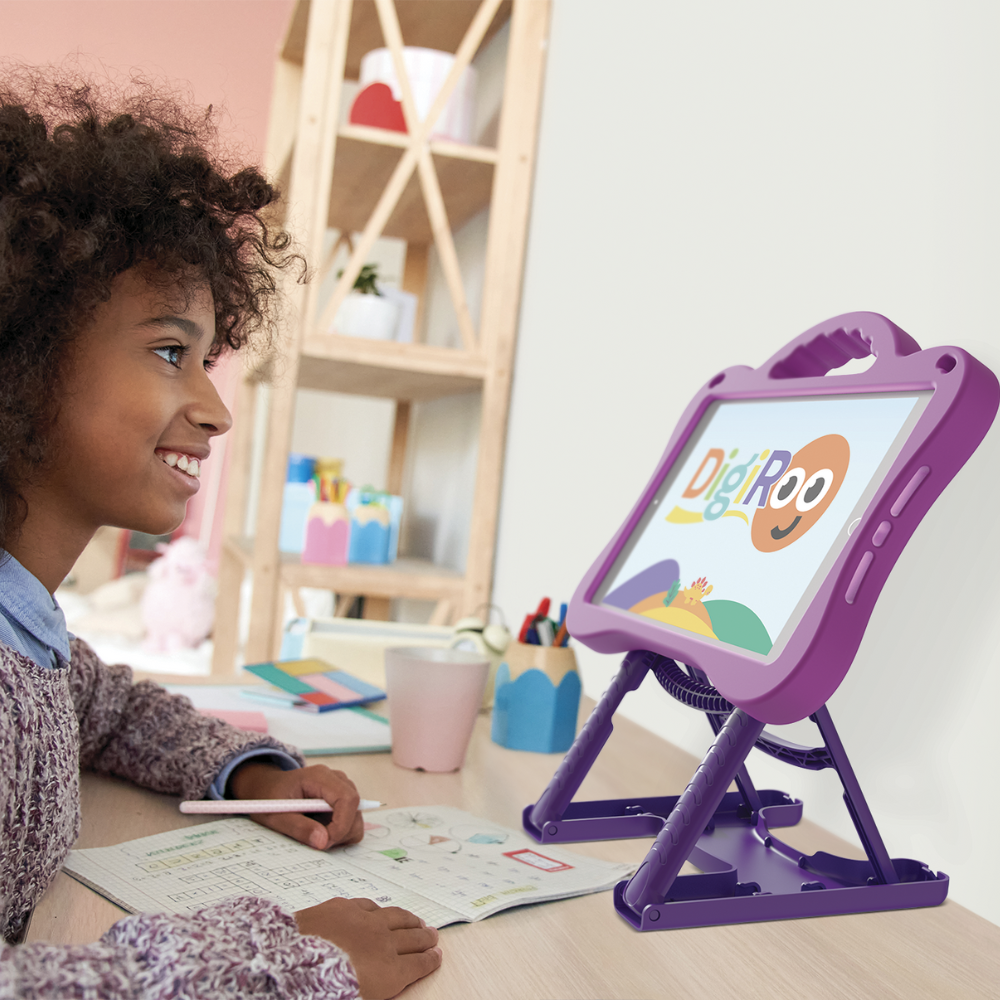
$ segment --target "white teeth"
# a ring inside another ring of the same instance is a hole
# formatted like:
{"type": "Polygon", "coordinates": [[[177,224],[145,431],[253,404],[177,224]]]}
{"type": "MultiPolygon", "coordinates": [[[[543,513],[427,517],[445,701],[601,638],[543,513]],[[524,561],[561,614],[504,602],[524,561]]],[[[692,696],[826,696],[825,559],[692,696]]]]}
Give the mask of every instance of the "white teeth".
{"type": "Polygon", "coordinates": [[[200,462],[195,458],[190,458],[184,454],[174,453],[167,453],[162,456],[162,460],[170,467],[175,467],[193,478],[200,478],[200,462]]]}

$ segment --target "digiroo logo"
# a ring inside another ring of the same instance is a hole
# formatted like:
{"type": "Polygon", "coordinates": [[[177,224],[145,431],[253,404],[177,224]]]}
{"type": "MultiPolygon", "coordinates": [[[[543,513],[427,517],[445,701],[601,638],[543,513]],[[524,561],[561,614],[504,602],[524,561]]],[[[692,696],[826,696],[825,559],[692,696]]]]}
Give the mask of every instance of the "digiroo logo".
{"type": "MultiPolygon", "coordinates": [[[[772,552],[786,547],[801,537],[821,518],[836,496],[847,472],[851,450],[846,439],[838,434],[829,434],[811,441],[794,454],[786,450],[766,450],[737,465],[724,465],[725,452],[718,448],[710,449],[682,494],[685,499],[703,498],[707,503],[701,514],[676,508],[666,519],[676,523],[690,523],[701,520],[710,521],[735,516],[750,524],[752,544],[761,552],[772,552]]],[[[739,451],[733,450],[728,457],[735,460],[739,451]]]]}

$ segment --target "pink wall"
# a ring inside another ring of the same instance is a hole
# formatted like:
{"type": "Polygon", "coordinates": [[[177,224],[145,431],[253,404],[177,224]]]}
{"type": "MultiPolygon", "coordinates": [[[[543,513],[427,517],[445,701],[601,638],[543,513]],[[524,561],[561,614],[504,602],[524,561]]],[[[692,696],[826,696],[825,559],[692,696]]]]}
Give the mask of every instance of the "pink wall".
{"type": "Polygon", "coordinates": [[[188,89],[197,103],[226,106],[234,139],[247,145],[251,155],[263,155],[275,52],[293,5],[291,0],[0,0],[0,56],[34,64],[60,63],[69,56],[77,56],[84,70],[138,71],[153,78],[165,79],[188,89]]]}
{"type": "MultiPolygon", "coordinates": [[[[69,58],[88,76],[100,76],[105,70],[115,75],[136,70],[146,78],[168,81],[172,87],[188,92],[195,103],[225,108],[221,123],[226,139],[246,150],[246,160],[260,162],[264,152],[275,54],[293,6],[293,0],[0,0],[0,62],[14,60],[34,65],[60,64],[69,58]]],[[[185,533],[204,537],[201,524],[206,513],[212,518],[211,552],[216,557],[221,541],[226,459],[223,454],[222,492],[215,496],[209,485],[221,477],[211,475],[211,458],[203,471],[203,488],[189,506],[185,533]]],[[[219,365],[216,383],[231,409],[237,383],[231,366],[219,365]]]]}

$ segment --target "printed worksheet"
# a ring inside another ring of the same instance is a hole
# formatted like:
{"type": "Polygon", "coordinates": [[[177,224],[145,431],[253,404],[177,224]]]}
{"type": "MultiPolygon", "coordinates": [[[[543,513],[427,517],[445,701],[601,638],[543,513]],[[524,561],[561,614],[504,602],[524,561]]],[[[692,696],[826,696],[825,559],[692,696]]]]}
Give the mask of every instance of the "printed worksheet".
{"type": "Polygon", "coordinates": [[[190,827],[113,846],[71,851],[63,870],[130,912],[187,912],[238,894],[269,898],[293,912],[333,897],[367,897],[384,906],[403,906],[437,928],[458,921],[473,921],[508,907],[608,889],[631,870],[629,865],[594,860],[566,849],[535,844],[527,836],[449,807],[422,807],[410,809],[389,809],[365,813],[365,838],[361,843],[320,853],[244,818],[232,818],[190,827]]]}
{"type": "Polygon", "coordinates": [[[460,915],[459,919],[473,921],[519,903],[538,902],[609,889],[633,870],[631,865],[597,860],[555,845],[539,845],[523,833],[508,829],[450,807],[421,807],[366,812],[365,837],[361,843],[341,849],[342,855],[377,882],[387,881],[460,915]]]}

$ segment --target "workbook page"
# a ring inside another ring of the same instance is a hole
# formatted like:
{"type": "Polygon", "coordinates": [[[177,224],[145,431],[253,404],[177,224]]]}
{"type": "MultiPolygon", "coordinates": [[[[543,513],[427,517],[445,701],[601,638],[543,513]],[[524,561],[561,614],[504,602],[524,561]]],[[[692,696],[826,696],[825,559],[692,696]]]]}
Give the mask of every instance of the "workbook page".
{"type": "Polygon", "coordinates": [[[473,921],[514,905],[538,902],[609,889],[632,871],[632,865],[595,860],[558,846],[538,844],[524,834],[481,819],[453,807],[427,807],[382,810],[365,814],[365,837],[361,843],[342,849],[346,857],[377,881],[389,880],[473,921]]]}
{"type": "Polygon", "coordinates": [[[349,861],[339,849],[321,853],[245,818],[232,818],[139,839],[115,846],[71,851],[63,870],[129,911],[181,913],[199,910],[212,903],[237,895],[252,895],[272,900],[292,913],[334,897],[368,897],[383,906],[399,906],[417,914],[430,924],[440,927],[461,919],[459,914],[410,893],[384,879],[372,878],[349,861]]]}
{"type": "Polygon", "coordinates": [[[508,907],[608,889],[632,870],[629,865],[595,860],[562,848],[536,844],[524,835],[451,807],[425,807],[365,812],[365,837],[360,844],[318,852],[244,818],[226,819],[148,837],[114,846],[71,851],[63,870],[131,912],[189,912],[234,895],[253,895],[269,899],[294,912],[333,897],[367,897],[384,906],[403,906],[437,928],[461,920],[474,921],[508,907]]]}

